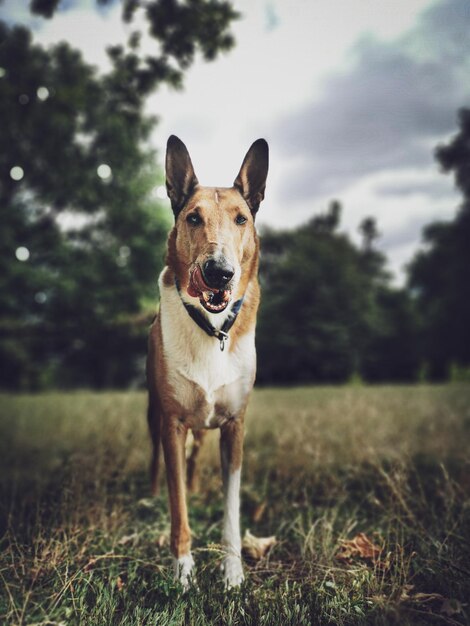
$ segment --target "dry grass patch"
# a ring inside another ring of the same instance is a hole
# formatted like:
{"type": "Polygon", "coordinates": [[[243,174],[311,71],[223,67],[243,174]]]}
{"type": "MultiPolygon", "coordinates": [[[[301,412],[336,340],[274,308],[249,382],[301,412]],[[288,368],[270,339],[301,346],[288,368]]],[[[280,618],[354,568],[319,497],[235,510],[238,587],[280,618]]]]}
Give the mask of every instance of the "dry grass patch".
{"type": "Polygon", "coordinates": [[[59,393],[30,396],[1,395],[0,458],[0,624],[56,624],[131,625],[138,624],[399,624],[467,624],[470,592],[470,454],[470,390],[468,386],[344,387],[256,390],[248,412],[243,485],[243,527],[259,538],[276,536],[259,559],[255,550],[247,560],[248,580],[239,592],[224,593],[219,572],[221,503],[217,434],[213,432],[203,453],[202,493],[192,499],[190,513],[197,561],[199,590],[183,596],[170,578],[168,542],[169,519],[165,496],[149,499],[146,471],[149,452],[145,420],[144,393],[59,393]]]}

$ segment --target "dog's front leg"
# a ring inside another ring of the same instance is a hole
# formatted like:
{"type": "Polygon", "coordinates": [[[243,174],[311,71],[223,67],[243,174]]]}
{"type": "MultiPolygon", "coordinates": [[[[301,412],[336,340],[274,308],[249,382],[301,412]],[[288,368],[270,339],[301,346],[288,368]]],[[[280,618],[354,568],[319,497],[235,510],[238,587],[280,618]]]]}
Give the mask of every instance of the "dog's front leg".
{"type": "Polygon", "coordinates": [[[199,489],[199,476],[197,462],[201,447],[208,430],[201,430],[193,431],[194,440],[190,456],[187,460],[187,488],[190,493],[197,493],[199,489]]]}
{"type": "Polygon", "coordinates": [[[223,541],[225,552],[223,563],[224,581],[226,586],[231,587],[240,585],[244,578],[241,556],[240,518],[240,481],[243,445],[243,418],[234,418],[221,428],[220,448],[224,499],[223,541]]]}
{"type": "Polygon", "coordinates": [[[162,441],[164,452],[170,505],[171,523],[171,534],[170,545],[174,560],[174,570],[175,578],[187,589],[191,581],[194,562],[191,552],[191,535],[188,520],[185,487],[185,443],[187,432],[187,427],[181,423],[177,416],[172,416],[168,418],[164,415],[162,427],[162,441]]]}

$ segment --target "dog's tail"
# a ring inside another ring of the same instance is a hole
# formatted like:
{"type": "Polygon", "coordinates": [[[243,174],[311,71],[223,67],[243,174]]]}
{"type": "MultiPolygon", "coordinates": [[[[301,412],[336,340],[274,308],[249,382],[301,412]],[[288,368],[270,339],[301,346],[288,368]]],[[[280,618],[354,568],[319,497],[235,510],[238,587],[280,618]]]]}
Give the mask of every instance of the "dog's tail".
{"type": "Polygon", "coordinates": [[[148,411],[147,414],[149,429],[152,441],[152,456],[150,466],[151,491],[153,496],[158,495],[159,491],[159,472],[160,450],[160,443],[161,437],[160,433],[161,427],[161,421],[160,412],[157,404],[149,393],[148,411]]]}

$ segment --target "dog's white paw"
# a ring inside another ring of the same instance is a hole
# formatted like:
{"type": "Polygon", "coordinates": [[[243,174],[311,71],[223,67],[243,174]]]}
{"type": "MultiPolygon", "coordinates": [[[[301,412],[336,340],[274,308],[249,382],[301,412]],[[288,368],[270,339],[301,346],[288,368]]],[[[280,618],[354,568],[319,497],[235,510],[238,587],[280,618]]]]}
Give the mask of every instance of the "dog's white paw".
{"type": "Polygon", "coordinates": [[[188,555],[185,555],[178,558],[173,558],[174,577],[182,586],[185,592],[187,591],[191,584],[195,583],[194,568],[194,560],[190,552],[188,555]]]}
{"type": "Polygon", "coordinates": [[[244,580],[244,576],[241,558],[240,556],[233,555],[229,555],[224,558],[222,565],[224,584],[226,588],[231,588],[240,586],[244,580]]]}

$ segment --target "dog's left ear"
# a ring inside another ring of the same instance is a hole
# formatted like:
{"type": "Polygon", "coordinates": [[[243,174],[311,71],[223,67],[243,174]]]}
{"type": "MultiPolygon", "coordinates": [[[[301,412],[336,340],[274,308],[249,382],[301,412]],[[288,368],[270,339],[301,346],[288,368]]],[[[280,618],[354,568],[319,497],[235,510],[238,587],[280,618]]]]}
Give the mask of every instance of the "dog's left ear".
{"type": "Polygon", "coordinates": [[[241,193],[248,205],[254,217],[255,216],[264,197],[267,176],[269,163],[269,150],[267,142],[263,139],[258,139],[252,144],[245,157],[238,175],[234,182],[234,186],[241,193]]]}
{"type": "Polygon", "coordinates": [[[179,213],[198,184],[198,180],[195,174],[189,153],[184,143],[175,135],[171,135],[168,140],[167,144],[166,159],[166,182],[167,192],[170,199],[173,211],[176,219],[179,213]]]}

